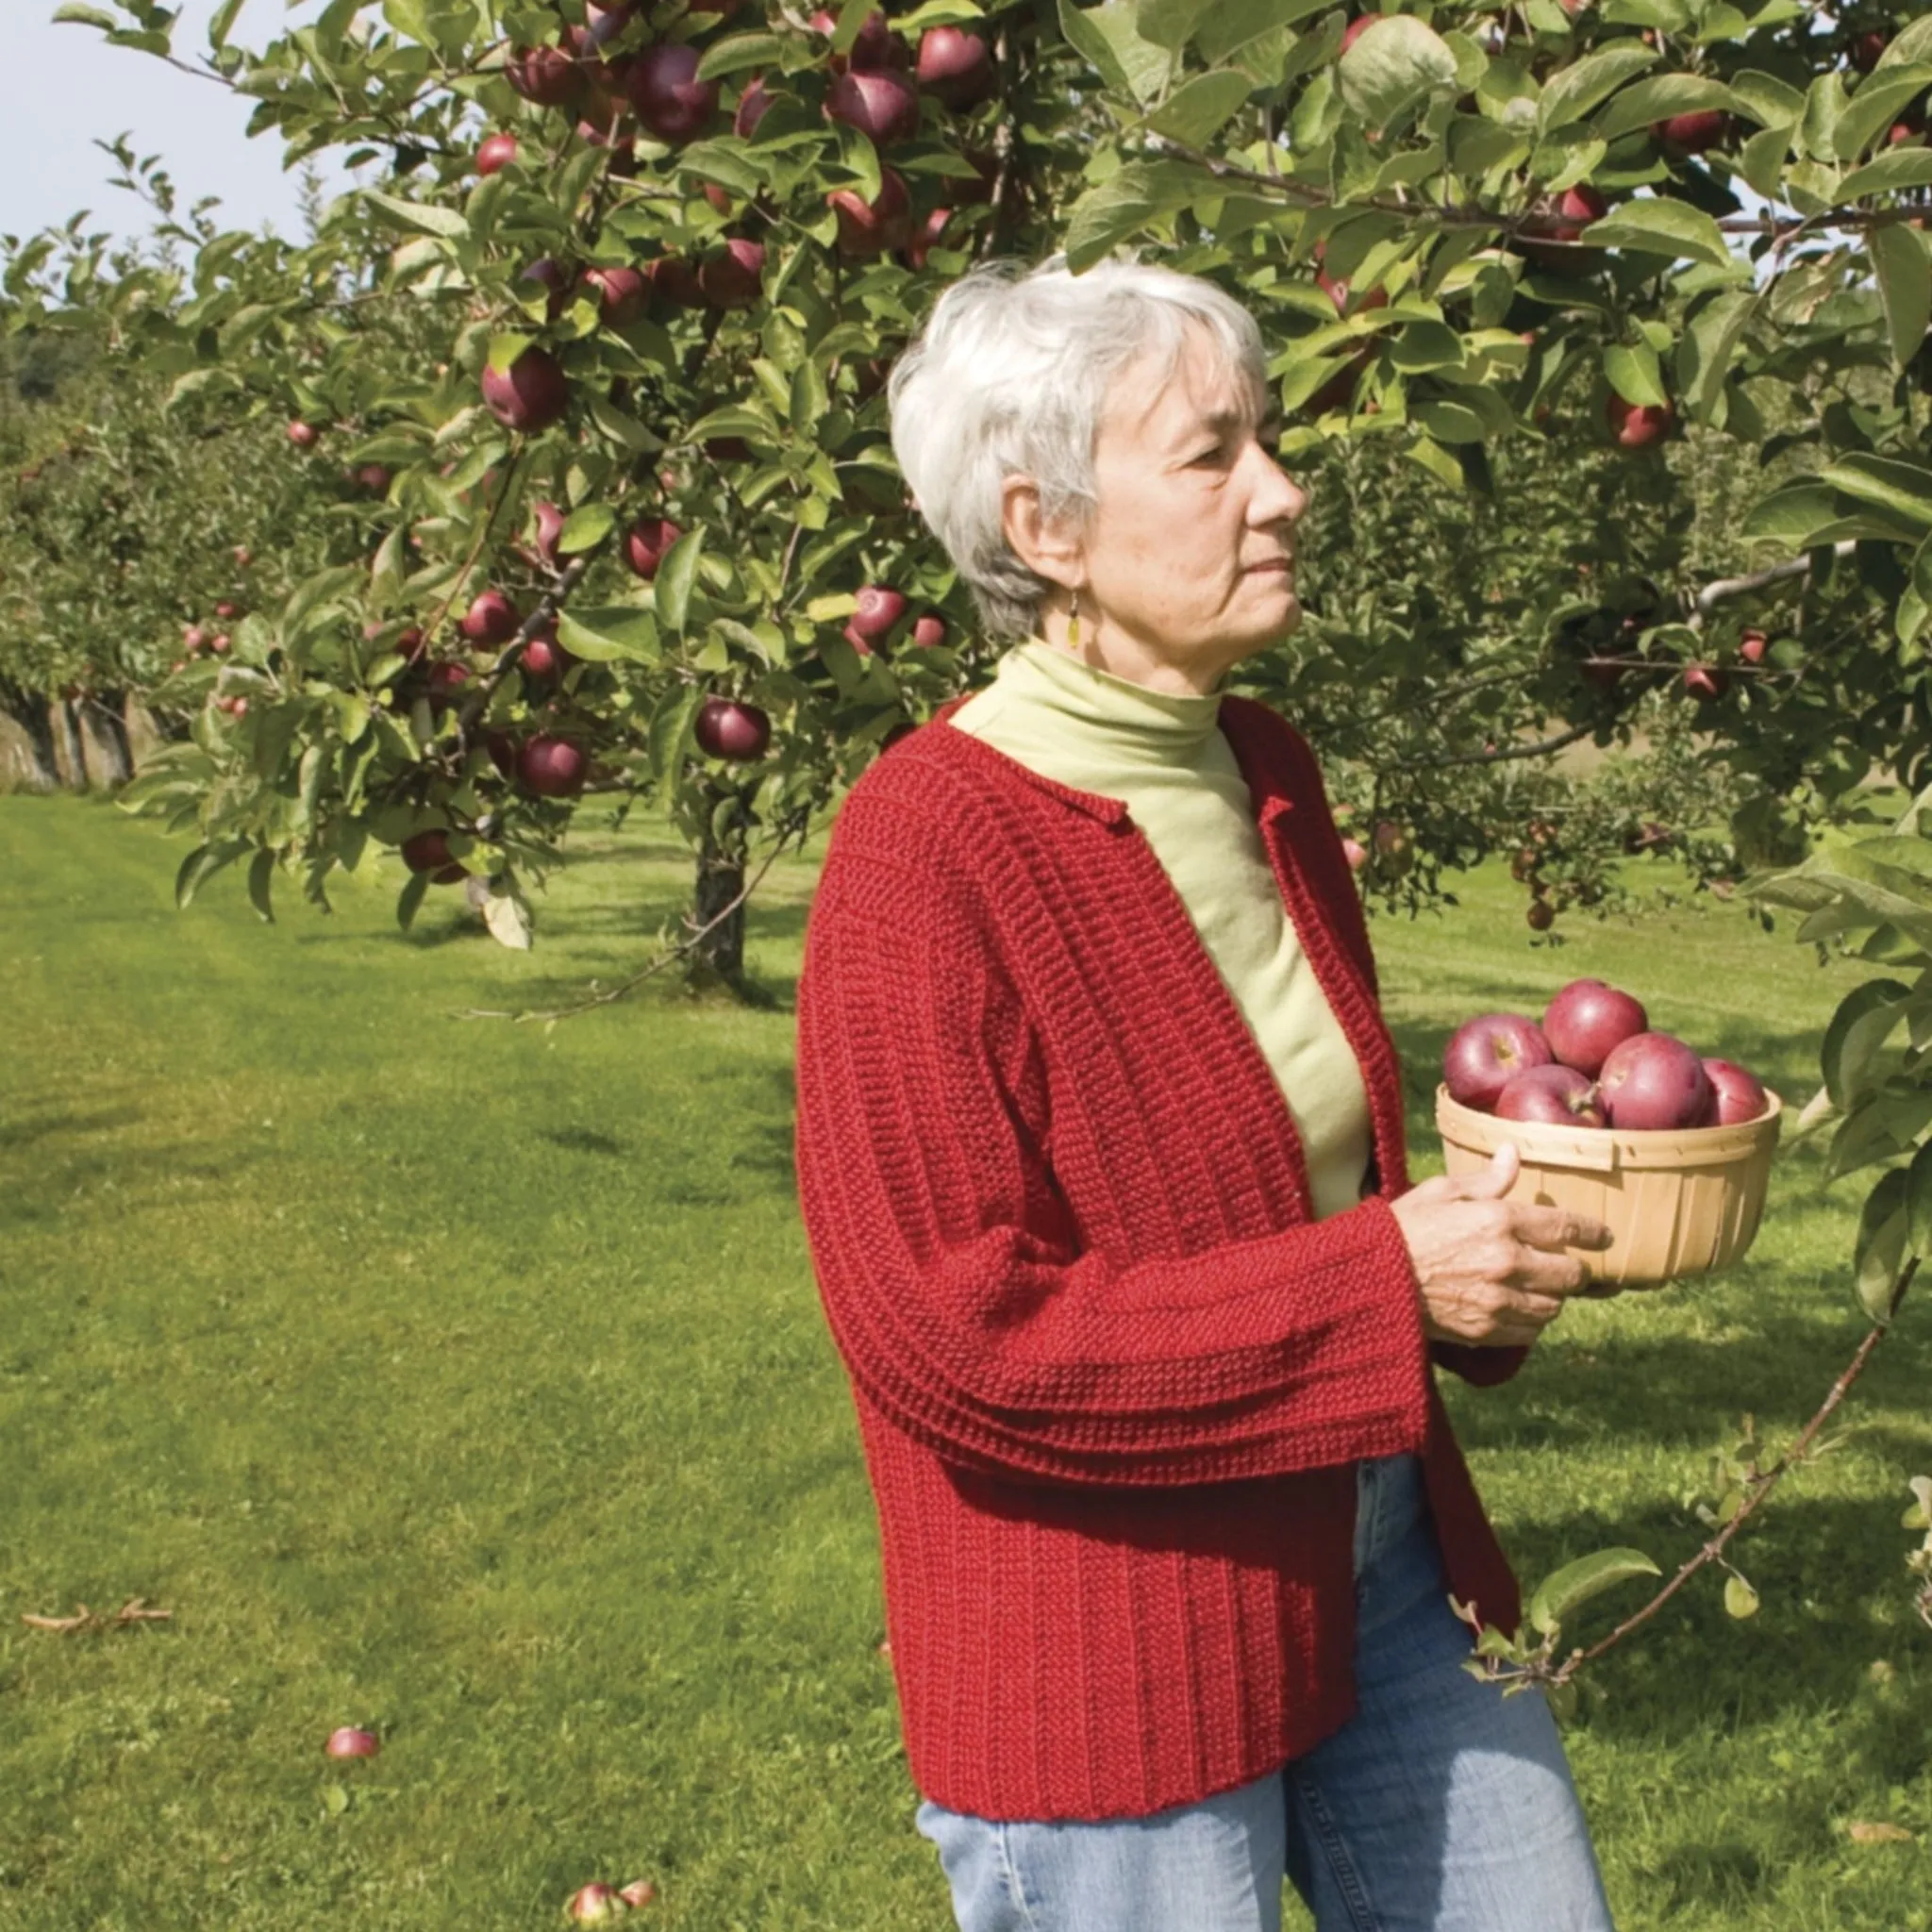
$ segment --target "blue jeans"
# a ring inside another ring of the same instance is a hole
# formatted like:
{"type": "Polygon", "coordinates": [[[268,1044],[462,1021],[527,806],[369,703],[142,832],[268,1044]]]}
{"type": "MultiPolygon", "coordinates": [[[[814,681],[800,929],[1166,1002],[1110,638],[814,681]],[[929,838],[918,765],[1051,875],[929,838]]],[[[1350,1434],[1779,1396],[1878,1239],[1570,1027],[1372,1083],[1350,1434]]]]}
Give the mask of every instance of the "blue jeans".
{"type": "Polygon", "coordinates": [[[1356,1537],[1357,1714],[1310,1752],[1256,1783],[1145,1817],[1088,1823],[992,1822],[921,1803],[916,1825],[940,1850],[960,1932],[1280,1932],[1284,1876],[1312,1910],[1319,1932],[1613,1932],[1607,1903],[1556,1725],[1541,1696],[1532,1690],[1508,1698],[1461,1670],[1471,1638],[1447,1607],[1447,1584],[1415,1457],[1402,1456],[1360,1464],[1356,1537]]]}

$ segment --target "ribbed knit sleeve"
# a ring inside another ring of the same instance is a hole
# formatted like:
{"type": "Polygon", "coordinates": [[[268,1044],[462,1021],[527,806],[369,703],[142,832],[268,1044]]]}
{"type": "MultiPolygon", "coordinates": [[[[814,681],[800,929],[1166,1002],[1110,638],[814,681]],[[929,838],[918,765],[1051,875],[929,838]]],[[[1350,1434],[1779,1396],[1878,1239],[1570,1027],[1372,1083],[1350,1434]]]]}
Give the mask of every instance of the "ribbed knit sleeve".
{"type": "MultiPolygon", "coordinates": [[[[937,824],[832,841],[809,924],[798,1005],[797,1163],[801,1207],[830,1329],[854,1381],[894,1424],[944,1457],[1007,1475],[1057,1483],[1183,1485],[1283,1474],[1422,1447],[1428,1425],[1428,1382],[1417,1285],[1398,1225],[1384,1199],[1259,1238],[1125,1263],[1083,1247],[1068,1192],[1053,1168],[1041,1034],[963,861],[937,824]]],[[[1093,1094],[1126,1131],[1185,1137],[1189,1119],[1158,1084],[1093,1094]]]]}

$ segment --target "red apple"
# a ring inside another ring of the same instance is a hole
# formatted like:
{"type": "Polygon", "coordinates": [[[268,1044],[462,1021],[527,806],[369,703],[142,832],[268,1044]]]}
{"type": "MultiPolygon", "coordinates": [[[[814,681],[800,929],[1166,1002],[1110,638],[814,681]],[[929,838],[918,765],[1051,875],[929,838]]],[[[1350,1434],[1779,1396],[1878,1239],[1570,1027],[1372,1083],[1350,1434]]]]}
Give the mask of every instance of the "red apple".
{"type": "Polygon", "coordinates": [[[580,746],[563,738],[541,733],[524,741],[517,758],[517,775],[524,788],[537,796],[557,798],[573,797],[582,791],[588,773],[588,758],[580,746]]]}
{"type": "Polygon", "coordinates": [[[1498,1095],[1493,1111],[1499,1119],[1595,1127],[1607,1125],[1591,1079],[1570,1066],[1548,1064],[1528,1068],[1513,1076],[1498,1095]]]}
{"type": "Polygon", "coordinates": [[[683,257],[672,255],[658,258],[648,263],[646,271],[654,294],[676,307],[694,308],[706,307],[705,299],[695,265],[683,257]]]}
{"type": "Polygon", "coordinates": [[[899,251],[899,258],[907,266],[914,270],[922,270],[925,267],[930,250],[941,243],[951,218],[951,210],[944,208],[932,209],[899,251]]]}
{"type": "Polygon", "coordinates": [[[1541,265],[1559,272],[1587,273],[1596,265],[1598,250],[1583,250],[1551,244],[1576,242],[1588,225],[1607,214],[1608,204],[1599,192],[1587,184],[1577,184],[1552,200],[1546,199],[1537,205],[1537,213],[1557,218],[1536,235],[1524,237],[1519,244],[1524,254],[1541,265]]]}
{"type": "Polygon", "coordinates": [[[199,652],[207,643],[207,635],[198,625],[188,625],[183,628],[182,639],[185,649],[192,655],[199,652]]]}
{"type": "Polygon", "coordinates": [[[884,640],[902,617],[907,608],[907,598],[889,586],[874,584],[862,587],[857,594],[857,608],[843,630],[846,638],[861,655],[869,655],[872,645],[884,640]]]}
{"type": "Polygon", "coordinates": [[[936,648],[944,644],[946,637],[946,625],[937,614],[928,612],[921,616],[915,623],[911,635],[911,643],[917,648],[936,648]]]}
{"type": "Polygon", "coordinates": [[[560,644],[552,633],[543,630],[526,641],[520,654],[519,662],[525,673],[534,677],[541,678],[561,675],[576,661],[560,644]]]}
{"type": "Polygon", "coordinates": [[[472,643],[487,647],[498,645],[508,641],[517,632],[521,620],[517,608],[502,591],[491,589],[482,592],[473,601],[458,625],[459,632],[472,643]]]}
{"type": "Polygon", "coordinates": [[[372,494],[386,495],[391,484],[391,474],[387,467],[379,464],[366,464],[357,469],[353,474],[352,479],[356,486],[372,494]]]}
{"type": "Polygon", "coordinates": [[[504,74],[513,91],[533,104],[556,107],[569,105],[577,97],[582,86],[582,75],[571,53],[558,45],[513,49],[506,62],[504,74]]]}
{"type": "Polygon", "coordinates": [[[633,573],[647,581],[655,577],[665,555],[683,533],[677,525],[662,518],[645,518],[631,526],[625,540],[625,559],[633,573]]]}
{"type": "Polygon", "coordinates": [[[668,145],[680,145],[702,132],[716,111],[719,91],[717,83],[696,79],[701,50],[687,44],[660,43],[642,52],[632,65],[627,77],[628,95],[642,125],[668,145]]]}
{"type": "Polygon", "coordinates": [[[652,1903],[656,1896],[656,1886],[648,1879],[639,1879],[620,1889],[619,1895],[632,1908],[641,1908],[652,1903]]]}
{"type": "Polygon", "coordinates": [[[319,439],[319,432],[315,426],[305,421],[297,420],[288,424],[287,434],[289,441],[298,449],[305,450],[312,448],[319,439]]]}
{"type": "Polygon", "coordinates": [[[227,633],[218,633],[209,641],[208,649],[216,655],[227,654],[231,646],[231,641],[227,633]]]}
{"type": "Polygon", "coordinates": [[[540,501],[533,507],[536,528],[536,553],[541,564],[552,569],[557,568],[558,561],[558,542],[567,519],[559,507],[550,501],[540,501]]]}
{"type": "Polygon", "coordinates": [[[1352,872],[1359,872],[1368,861],[1369,856],[1367,848],[1352,837],[1344,837],[1341,841],[1342,851],[1352,872]]]}
{"type": "Polygon", "coordinates": [[[453,660],[445,660],[431,664],[426,675],[425,691],[432,712],[440,714],[453,702],[459,688],[470,680],[471,673],[468,666],[453,660]]]}
{"type": "Polygon", "coordinates": [[[217,619],[225,622],[233,620],[242,614],[240,607],[233,602],[225,600],[216,604],[214,608],[214,615],[217,619]]]}
{"type": "Polygon", "coordinates": [[[1345,54],[1363,34],[1385,17],[1377,12],[1359,16],[1350,23],[1344,32],[1341,50],[1345,54]]]}
{"type": "Polygon", "coordinates": [[[741,237],[728,238],[722,251],[708,258],[698,272],[698,283],[709,307],[727,310],[755,305],[761,291],[765,252],[763,244],[741,237]]]}
{"type": "MultiPolygon", "coordinates": [[[[883,11],[875,9],[867,15],[847,55],[830,54],[826,63],[828,71],[838,76],[849,71],[878,71],[888,69],[904,69],[909,62],[910,49],[892,30],[883,11]]],[[[812,14],[809,24],[812,30],[830,38],[837,32],[838,16],[823,8],[812,14]]]]}
{"type": "Polygon", "coordinates": [[[1731,1125],[1757,1120],[1768,1110],[1770,1101],[1767,1090],[1754,1074],[1735,1062],[1707,1057],[1701,1063],[1715,1095],[1711,1124],[1731,1125]]]}
{"type": "Polygon", "coordinates": [[[733,131],[740,139],[750,140],[774,103],[772,95],[766,88],[761,74],[753,76],[741,92],[733,117],[733,131]]]}
{"type": "Polygon", "coordinates": [[[1634,451],[1648,449],[1662,441],[1670,433],[1674,422],[1674,408],[1669,402],[1659,406],[1634,405],[1613,391],[1606,402],[1606,417],[1614,439],[1621,447],[1634,451]]]}
{"type": "Polygon", "coordinates": [[[1889,43],[1887,34],[1878,30],[1869,30],[1854,36],[1848,50],[1852,63],[1861,72],[1870,73],[1876,67],[1889,43]]]}
{"type": "Polygon", "coordinates": [[[708,755],[734,761],[754,761],[765,756],[771,738],[771,720],[762,708],[712,695],[704,701],[693,724],[693,734],[698,746],[708,755]]]}
{"type": "Polygon", "coordinates": [[[869,202],[854,189],[834,190],[824,197],[835,212],[838,226],[837,244],[841,256],[853,259],[868,258],[902,244],[908,237],[911,205],[904,178],[891,169],[881,169],[879,195],[869,202]]]}
{"type": "Polygon", "coordinates": [[[1686,112],[1665,118],[1652,125],[1652,135],[1666,146],[1687,153],[1701,153],[1722,142],[1729,132],[1729,117],[1720,108],[1686,112]]]}
{"type": "Polygon", "coordinates": [[[561,314],[569,301],[573,285],[571,276],[562,264],[554,258],[544,257],[532,261],[519,278],[536,283],[549,291],[545,307],[547,319],[554,320],[561,314]]]}
{"type": "Polygon", "coordinates": [[[517,158],[520,145],[515,135],[508,132],[499,132],[487,137],[478,145],[475,155],[475,167],[477,175],[487,176],[499,172],[517,158]]]}
{"type": "Polygon", "coordinates": [[[566,1916],[574,1923],[605,1923],[626,1912],[630,1907],[614,1888],[599,1881],[581,1886],[566,1904],[566,1916]]]}
{"type": "Polygon", "coordinates": [[[643,275],[632,268],[616,266],[595,266],[584,271],[579,280],[598,300],[603,320],[608,324],[620,326],[633,321],[644,311],[650,288],[643,275]]]}
{"type": "Polygon", "coordinates": [[[1554,924],[1555,910],[1547,900],[1536,897],[1525,910],[1525,922],[1534,930],[1540,932],[1547,930],[1554,924]]]}
{"type": "Polygon", "coordinates": [[[482,400],[498,422],[514,431],[539,432],[564,415],[569,400],[569,385],[558,363],[547,351],[535,345],[525,348],[507,372],[486,366],[481,378],[482,400]]]}
{"type": "Polygon", "coordinates": [[[988,43],[978,36],[955,25],[939,25],[925,31],[920,38],[915,73],[919,85],[954,111],[967,110],[991,97],[996,87],[996,75],[988,43]]]}
{"type": "Polygon", "coordinates": [[[375,1757],[379,1749],[379,1742],[375,1733],[358,1727],[343,1726],[333,1731],[325,1741],[325,1750],[329,1757],[340,1758],[375,1757]]]}
{"type": "Polygon", "coordinates": [[[468,875],[466,867],[453,858],[449,849],[447,832],[441,828],[417,833],[404,841],[400,850],[409,872],[433,874],[433,884],[454,884],[468,875]]]}
{"type": "Polygon", "coordinates": [[[1683,688],[1688,695],[1704,704],[1716,702],[1725,694],[1729,687],[1729,677],[1721,668],[1704,663],[1693,663],[1686,666],[1682,675],[1683,688]]]}
{"type": "Polygon", "coordinates": [[[915,90],[898,74],[889,71],[862,71],[855,69],[836,78],[826,97],[825,113],[831,119],[852,126],[866,134],[877,148],[885,149],[915,134],[919,126],[919,101],[915,90]]]}
{"type": "Polygon", "coordinates": [[[1444,1080],[1452,1098],[1463,1105],[1489,1112],[1508,1081],[1526,1068],[1550,1064],[1554,1057],[1541,1028],[1524,1015],[1496,1011],[1472,1019],[1456,1031],[1444,1048],[1444,1080]]]}
{"type": "Polygon", "coordinates": [[[1740,641],[1739,654],[1743,662],[1754,666],[1762,662],[1768,644],[1766,633],[1755,629],[1745,631],[1740,641]]]}
{"type": "Polygon", "coordinates": [[[1598,1087],[1611,1124],[1621,1130],[1647,1131],[1678,1129],[1698,1124],[1711,1104],[1712,1086],[1696,1053],[1674,1036],[1647,1031],[1625,1040],[1608,1053],[1598,1076],[1598,1087]]]}
{"type": "Polygon", "coordinates": [[[1587,1076],[1597,1077],[1608,1054],[1624,1041],[1648,1031],[1648,1019],[1643,1006],[1633,997],[1592,977],[1571,981],[1552,998],[1541,1019],[1542,1032],[1556,1061],[1587,1076]]]}

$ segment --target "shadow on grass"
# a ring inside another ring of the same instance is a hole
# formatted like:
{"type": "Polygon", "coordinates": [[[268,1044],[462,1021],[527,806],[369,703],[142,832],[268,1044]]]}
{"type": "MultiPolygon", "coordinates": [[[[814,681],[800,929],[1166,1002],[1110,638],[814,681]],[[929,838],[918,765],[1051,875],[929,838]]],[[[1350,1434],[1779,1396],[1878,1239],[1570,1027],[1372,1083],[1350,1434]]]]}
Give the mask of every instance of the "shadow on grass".
{"type": "Polygon", "coordinates": [[[51,1112],[0,1125],[0,1150],[30,1146],[54,1136],[108,1131],[136,1124],[143,1118],[140,1110],[129,1108],[81,1114],[51,1112]]]}

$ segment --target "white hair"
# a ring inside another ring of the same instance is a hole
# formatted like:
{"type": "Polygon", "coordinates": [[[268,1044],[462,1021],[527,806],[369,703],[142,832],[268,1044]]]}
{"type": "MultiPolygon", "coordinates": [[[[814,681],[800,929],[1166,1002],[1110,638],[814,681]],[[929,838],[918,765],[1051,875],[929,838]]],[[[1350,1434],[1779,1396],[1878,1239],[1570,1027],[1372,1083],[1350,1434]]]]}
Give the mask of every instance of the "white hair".
{"type": "Polygon", "coordinates": [[[1116,379],[1125,368],[1151,357],[1161,366],[1149,396],[1171,377],[1191,328],[1203,329],[1223,369],[1259,414],[1267,385],[1259,328],[1244,308],[1211,282],[1152,265],[1109,258],[1075,277],[1058,255],[1029,272],[1013,262],[985,263],[944,290],[922,334],[892,368],[888,391],[893,453],[923,516],[967,583],[990,633],[1004,640],[1028,635],[1050,586],[1014,554],[1004,534],[1002,484],[1016,474],[1036,481],[1045,519],[1084,527],[1095,508],[1094,441],[1116,379]]]}

